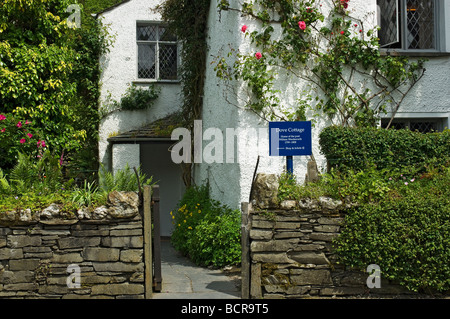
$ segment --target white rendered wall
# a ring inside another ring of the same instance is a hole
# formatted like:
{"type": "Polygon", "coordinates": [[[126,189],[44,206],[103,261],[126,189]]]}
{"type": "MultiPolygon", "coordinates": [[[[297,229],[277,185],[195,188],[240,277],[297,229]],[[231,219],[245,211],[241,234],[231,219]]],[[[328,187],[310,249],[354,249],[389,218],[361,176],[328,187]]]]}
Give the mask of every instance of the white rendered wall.
{"type": "Polygon", "coordinates": [[[112,169],[113,173],[117,172],[117,171],[125,168],[127,164],[130,169],[134,167],[138,168],[140,165],[140,144],[114,144],[112,148],[112,169]]]}
{"type": "MultiPolygon", "coordinates": [[[[263,128],[268,130],[268,123],[262,120],[251,112],[238,108],[232,104],[239,105],[238,101],[231,96],[224,97],[225,88],[217,78],[211,62],[215,59],[211,56],[220,55],[225,56],[229,49],[229,45],[241,52],[256,52],[251,46],[240,30],[242,25],[248,25],[248,32],[258,27],[257,23],[232,11],[222,11],[220,16],[217,12],[217,0],[212,0],[211,5],[209,23],[209,47],[203,109],[203,131],[211,127],[219,127],[225,137],[226,128],[263,128]]],[[[239,164],[209,164],[203,163],[196,166],[196,180],[198,184],[209,180],[212,196],[233,208],[239,208],[240,203],[248,200],[253,175],[258,155],[260,156],[258,172],[279,174],[285,169],[285,157],[269,157],[268,137],[259,136],[258,141],[254,140],[240,145],[239,158],[239,164]]],[[[450,81],[450,57],[445,57],[430,58],[426,65],[427,70],[426,75],[405,100],[399,112],[433,112],[437,113],[449,112],[450,81]]],[[[350,5],[351,16],[359,18],[364,21],[366,30],[375,25],[377,20],[376,11],[376,0],[351,0],[350,5]]],[[[305,83],[297,79],[293,81],[286,80],[277,82],[278,88],[284,92],[282,104],[292,106],[299,93],[305,88],[305,83]]],[[[312,131],[313,147],[313,152],[320,170],[324,171],[326,164],[325,158],[319,152],[318,137],[322,129],[330,124],[326,119],[320,118],[312,131]]],[[[297,176],[299,182],[303,182],[306,172],[306,163],[310,157],[294,157],[294,172],[297,176]]],[[[331,8],[331,0],[323,0],[322,9],[324,13],[331,8]]],[[[237,1],[229,1],[233,7],[237,7],[237,1]]],[[[445,10],[449,11],[450,0],[446,5],[445,10]]],[[[204,141],[203,146],[208,145],[209,141],[204,141]]]]}
{"type": "MultiPolygon", "coordinates": [[[[109,26],[109,33],[115,37],[115,41],[108,54],[101,59],[102,74],[101,79],[101,100],[103,104],[109,95],[113,100],[118,101],[132,83],[143,86],[156,82],[137,78],[137,59],[136,22],[154,22],[161,21],[160,15],[152,10],[158,4],[164,0],[132,0],[102,14],[99,18],[104,24],[109,26]]],[[[99,161],[108,167],[110,161],[107,138],[114,135],[138,128],[174,112],[180,108],[181,100],[181,87],[179,83],[160,83],[155,84],[162,90],[154,106],[148,110],[130,111],[120,111],[112,113],[102,120],[99,129],[99,161]]]]}

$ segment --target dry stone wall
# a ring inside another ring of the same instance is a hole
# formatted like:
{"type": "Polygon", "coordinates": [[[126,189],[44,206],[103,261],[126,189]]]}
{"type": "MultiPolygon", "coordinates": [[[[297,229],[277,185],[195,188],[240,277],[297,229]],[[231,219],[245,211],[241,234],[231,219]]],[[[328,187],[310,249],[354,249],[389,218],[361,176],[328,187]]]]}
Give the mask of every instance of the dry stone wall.
{"type": "Polygon", "coordinates": [[[59,211],[57,203],[39,213],[19,212],[0,213],[0,298],[104,298],[108,299],[131,298],[144,298],[144,274],[143,223],[139,211],[139,199],[136,193],[124,193],[114,192],[109,195],[108,204],[93,211],[80,209],[75,216],[68,216],[59,211]],[[79,277],[73,272],[73,268],[79,270],[79,277]]]}
{"type": "Polygon", "coordinates": [[[251,298],[289,298],[376,297],[391,297],[405,296],[413,294],[405,288],[397,284],[384,280],[381,274],[381,288],[368,288],[367,281],[369,274],[358,270],[347,269],[341,265],[337,264],[337,257],[334,251],[332,241],[340,234],[346,211],[351,206],[338,200],[322,197],[317,200],[307,200],[299,201],[287,200],[280,204],[276,203],[278,185],[277,178],[273,175],[259,174],[254,185],[252,202],[248,212],[250,280],[249,289],[251,298]]]}

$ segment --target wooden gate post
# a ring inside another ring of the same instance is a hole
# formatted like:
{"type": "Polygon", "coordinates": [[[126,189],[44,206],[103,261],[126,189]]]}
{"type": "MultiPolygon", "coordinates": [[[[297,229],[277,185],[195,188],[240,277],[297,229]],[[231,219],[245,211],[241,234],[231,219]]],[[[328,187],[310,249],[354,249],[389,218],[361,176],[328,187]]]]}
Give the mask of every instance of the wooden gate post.
{"type": "Polygon", "coordinates": [[[144,252],[144,276],[145,298],[150,299],[152,298],[153,290],[153,267],[152,246],[152,242],[151,201],[151,187],[145,184],[143,192],[143,224],[144,252]]]}
{"type": "Polygon", "coordinates": [[[241,288],[241,299],[250,299],[250,251],[249,247],[250,243],[249,236],[249,212],[251,208],[251,203],[241,203],[241,209],[242,213],[241,218],[241,248],[242,252],[241,261],[241,281],[242,279],[241,288]]]}
{"type": "Polygon", "coordinates": [[[153,250],[154,256],[154,283],[155,291],[160,292],[162,288],[161,260],[161,247],[160,224],[160,192],[159,185],[154,185],[152,188],[153,217],[154,221],[153,237],[154,252],[153,250]]]}

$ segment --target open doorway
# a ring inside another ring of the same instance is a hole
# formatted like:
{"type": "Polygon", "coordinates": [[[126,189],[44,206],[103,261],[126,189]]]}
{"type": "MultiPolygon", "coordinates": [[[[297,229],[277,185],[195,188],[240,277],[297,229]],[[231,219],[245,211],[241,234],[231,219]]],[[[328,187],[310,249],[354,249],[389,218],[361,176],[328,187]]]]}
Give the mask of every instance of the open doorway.
{"type": "Polygon", "coordinates": [[[172,218],[170,212],[176,209],[177,204],[182,197],[185,191],[185,187],[182,178],[182,169],[180,165],[173,163],[170,153],[168,149],[173,143],[173,141],[166,141],[156,142],[140,143],[140,160],[142,172],[149,176],[153,176],[153,181],[156,181],[160,188],[160,209],[161,231],[161,237],[170,237],[173,230],[172,218]]]}

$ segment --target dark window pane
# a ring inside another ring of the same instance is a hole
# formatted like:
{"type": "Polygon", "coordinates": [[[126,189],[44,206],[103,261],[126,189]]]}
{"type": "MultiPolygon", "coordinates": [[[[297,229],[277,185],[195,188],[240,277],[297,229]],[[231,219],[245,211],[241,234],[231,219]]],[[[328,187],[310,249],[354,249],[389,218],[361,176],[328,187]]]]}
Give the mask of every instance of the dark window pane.
{"type": "Polygon", "coordinates": [[[177,45],[160,44],[159,51],[159,62],[160,78],[167,80],[177,80],[177,45]]]}
{"type": "Polygon", "coordinates": [[[137,30],[137,40],[140,41],[156,41],[157,37],[157,26],[153,25],[138,25],[137,30]]]}
{"type": "Polygon", "coordinates": [[[410,129],[413,131],[418,131],[424,133],[429,133],[435,131],[437,131],[437,123],[435,122],[411,122],[410,125],[410,129]]]}
{"type": "Polygon", "coordinates": [[[173,42],[177,41],[177,40],[176,36],[169,32],[167,28],[162,26],[160,26],[159,29],[159,40],[162,41],[168,41],[173,42]]]}
{"type": "Polygon", "coordinates": [[[435,49],[435,22],[434,15],[435,9],[434,4],[434,0],[406,0],[407,8],[407,28],[406,33],[407,49],[435,49]]]}

